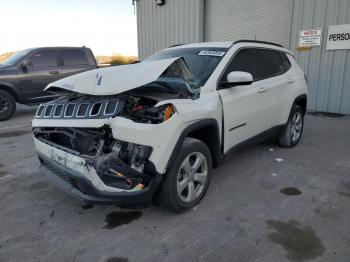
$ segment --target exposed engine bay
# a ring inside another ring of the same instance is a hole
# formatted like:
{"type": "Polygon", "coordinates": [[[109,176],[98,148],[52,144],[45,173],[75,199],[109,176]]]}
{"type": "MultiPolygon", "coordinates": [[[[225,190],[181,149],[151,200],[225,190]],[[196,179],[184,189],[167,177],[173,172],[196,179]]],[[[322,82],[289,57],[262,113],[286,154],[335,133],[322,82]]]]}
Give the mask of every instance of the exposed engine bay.
{"type": "Polygon", "coordinates": [[[154,124],[158,124],[163,122],[169,119],[175,112],[174,107],[170,104],[159,107],[154,107],[155,104],[153,100],[148,98],[142,97],[143,98],[137,97],[128,97],[127,104],[126,102],[124,113],[121,115],[136,122],[143,123],[154,124]]]}

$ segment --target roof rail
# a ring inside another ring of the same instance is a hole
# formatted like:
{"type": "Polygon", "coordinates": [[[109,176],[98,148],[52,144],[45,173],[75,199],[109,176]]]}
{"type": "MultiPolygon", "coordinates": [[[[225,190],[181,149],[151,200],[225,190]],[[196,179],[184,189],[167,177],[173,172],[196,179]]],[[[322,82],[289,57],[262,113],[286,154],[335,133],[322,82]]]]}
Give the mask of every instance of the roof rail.
{"type": "Polygon", "coordinates": [[[174,45],[167,47],[170,48],[178,46],[181,46],[185,44],[174,44],[174,45]]]}
{"type": "Polygon", "coordinates": [[[284,48],[282,45],[275,43],[266,41],[254,40],[240,40],[236,41],[232,44],[245,43],[256,43],[265,44],[272,45],[284,48]]]}

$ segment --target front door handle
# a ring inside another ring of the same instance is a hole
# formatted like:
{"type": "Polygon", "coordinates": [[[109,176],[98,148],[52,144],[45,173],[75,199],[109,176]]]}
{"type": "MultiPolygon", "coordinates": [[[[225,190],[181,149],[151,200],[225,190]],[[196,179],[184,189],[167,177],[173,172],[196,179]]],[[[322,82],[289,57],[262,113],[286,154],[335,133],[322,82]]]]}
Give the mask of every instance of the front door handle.
{"type": "Polygon", "coordinates": [[[264,93],[268,91],[268,88],[264,87],[262,87],[258,89],[258,93],[264,93]]]}
{"type": "Polygon", "coordinates": [[[287,83],[294,83],[294,80],[293,79],[289,79],[288,78],[287,83]]]}
{"type": "Polygon", "coordinates": [[[61,72],[57,71],[49,71],[49,74],[59,74],[61,72]]]}

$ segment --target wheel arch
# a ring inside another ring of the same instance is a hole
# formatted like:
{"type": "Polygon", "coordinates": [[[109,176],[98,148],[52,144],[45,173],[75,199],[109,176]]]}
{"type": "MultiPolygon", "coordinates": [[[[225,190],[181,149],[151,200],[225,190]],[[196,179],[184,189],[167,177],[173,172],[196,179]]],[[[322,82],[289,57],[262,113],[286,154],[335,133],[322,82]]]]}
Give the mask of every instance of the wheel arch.
{"type": "Polygon", "coordinates": [[[181,133],[172,153],[168,161],[167,167],[169,168],[176,161],[176,157],[178,156],[185,139],[189,137],[197,139],[201,141],[207,145],[211,154],[213,163],[213,167],[217,167],[221,154],[221,142],[220,137],[219,126],[216,119],[203,119],[195,122],[187,126],[181,133]]]}
{"type": "Polygon", "coordinates": [[[293,106],[296,105],[300,106],[302,109],[304,114],[304,116],[307,110],[307,96],[306,94],[302,94],[295,98],[294,103],[293,101],[293,106]]]}
{"type": "Polygon", "coordinates": [[[19,103],[19,96],[16,90],[10,85],[6,83],[0,82],[0,90],[6,91],[7,92],[13,96],[17,103],[18,101],[19,103]]]}

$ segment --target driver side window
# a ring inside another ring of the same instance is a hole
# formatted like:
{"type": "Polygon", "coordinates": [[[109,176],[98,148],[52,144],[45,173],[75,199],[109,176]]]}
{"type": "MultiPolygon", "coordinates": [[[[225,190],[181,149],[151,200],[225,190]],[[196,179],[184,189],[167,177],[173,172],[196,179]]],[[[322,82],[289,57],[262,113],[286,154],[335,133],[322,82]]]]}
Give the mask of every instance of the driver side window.
{"type": "Polygon", "coordinates": [[[259,77],[257,74],[256,65],[257,67],[256,54],[256,49],[248,48],[250,49],[245,49],[238,52],[230,63],[225,72],[222,78],[226,80],[227,76],[230,72],[237,71],[241,71],[250,73],[253,77],[253,80],[259,79],[259,77]]]}
{"type": "Polygon", "coordinates": [[[32,55],[28,58],[31,62],[32,63],[32,67],[36,68],[45,67],[53,67],[58,66],[58,64],[56,50],[40,50],[32,55]]]}

